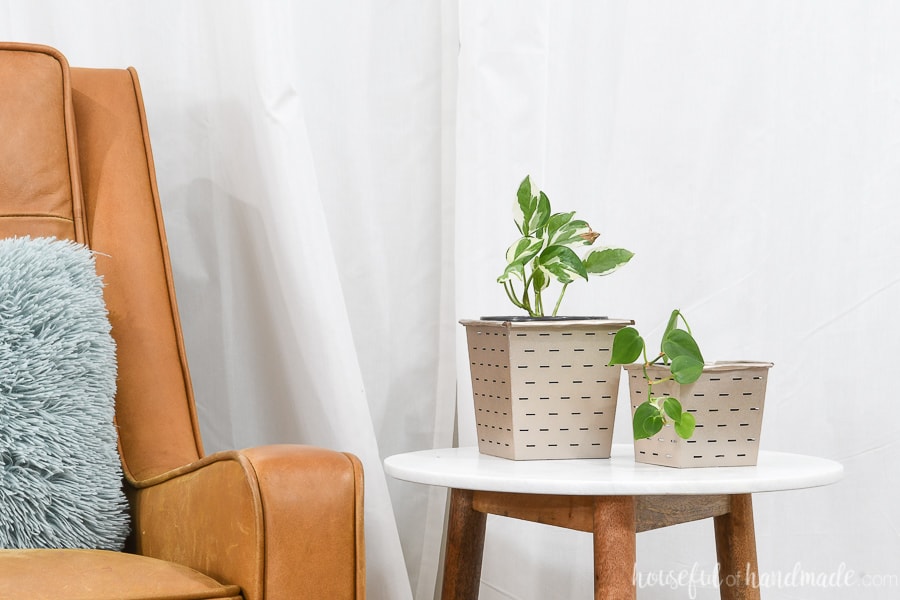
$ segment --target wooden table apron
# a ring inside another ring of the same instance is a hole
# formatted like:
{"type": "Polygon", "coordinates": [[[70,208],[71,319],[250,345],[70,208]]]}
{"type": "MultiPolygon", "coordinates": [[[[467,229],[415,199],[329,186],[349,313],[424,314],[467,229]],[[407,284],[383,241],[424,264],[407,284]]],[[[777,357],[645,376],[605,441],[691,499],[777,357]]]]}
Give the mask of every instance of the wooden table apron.
{"type": "Polygon", "coordinates": [[[630,446],[615,445],[611,459],[564,461],[511,461],[481,454],[474,448],[432,450],[389,457],[384,463],[388,474],[403,480],[451,488],[451,497],[442,592],[442,600],[474,600],[478,598],[487,514],[492,514],[592,533],[594,550],[594,599],[599,600],[635,599],[636,533],[706,518],[713,518],[719,571],[720,595],[723,600],[759,600],[758,571],[751,493],[765,491],[777,491],[827,485],[841,478],[842,468],[837,462],[799,455],[761,452],[758,467],[677,469],[634,463],[630,446]]]}

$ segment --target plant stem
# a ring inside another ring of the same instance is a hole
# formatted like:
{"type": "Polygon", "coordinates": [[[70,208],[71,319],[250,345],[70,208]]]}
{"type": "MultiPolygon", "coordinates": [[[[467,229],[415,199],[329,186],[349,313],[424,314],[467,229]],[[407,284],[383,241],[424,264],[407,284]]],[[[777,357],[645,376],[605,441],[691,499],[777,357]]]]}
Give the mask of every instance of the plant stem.
{"type": "Polygon", "coordinates": [[[647,389],[648,399],[652,400],[654,398],[652,394],[652,386],[659,383],[673,380],[675,376],[670,376],[656,381],[652,381],[646,368],[664,356],[664,353],[660,353],[652,362],[648,361],[646,354],[646,348],[643,349],[644,357],[643,374],[648,386],[647,389]]]}
{"type": "Polygon", "coordinates": [[[537,310],[540,302],[540,295],[538,290],[535,290],[535,309],[532,309],[531,301],[528,292],[534,277],[533,271],[531,274],[525,278],[523,296],[522,301],[525,309],[529,314],[529,316],[540,316],[541,313],[537,310]]]}
{"type": "Polygon", "coordinates": [[[678,316],[681,320],[685,326],[686,329],[688,333],[692,335],[691,329],[688,323],[685,318],[681,312],[682,311],[678,311],[678,316]]]}
{"type": "MultiPolygon", "coordinates": [[[[534,311],[532,316],[544,316],[542,290],[535,285],[532,285],[534,293],[534,311]]],[[[533,284],[535,274],[537,269],[536,267],[532,267],[531,277],[529,277],[528,283],[533,284]]]]}
{"type": "Polygon", "coordinates": [[[552,316],[557,316],[557,313],[564,295],[569,284],[565,283],[563,286],[552,313],[552,316]]]}
{"type": "Polygon", "coordinates": [[[661,352],[652,360],[654,361],[647,362],[644,364],[655,364],[662,359],[666,359],[665,353],[661,352]]]}
{"type": "Polygon", "coordinates": [[[529,310],[516,296],[511,282],[507,281],[508,282],[504,282],[504,289],[510,301],[517,307],[525,310],[529,310]]]}
{"type": "Polygon", "coordinates": [[[642,370],[645,381],[648,383],[647,388],[647,400],[651,401],[653,397],[652,394],[652,388],[650,384],[650,378],[648,373],[647,368],[650,363],[648,357],[647,358],[646,344],[642,344],[642,353],[644,361],[642,366],[642,370]]]}

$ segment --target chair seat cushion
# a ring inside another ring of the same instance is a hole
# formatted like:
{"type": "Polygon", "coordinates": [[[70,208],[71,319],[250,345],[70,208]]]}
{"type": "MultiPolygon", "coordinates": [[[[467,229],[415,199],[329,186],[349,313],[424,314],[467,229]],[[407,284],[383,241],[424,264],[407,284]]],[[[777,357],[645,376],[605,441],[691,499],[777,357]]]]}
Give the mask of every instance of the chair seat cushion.
{"type": "Polygon", "coordinates": [[[0,550],[0,598],[17,598],[36,600],[189,600],[222,599],[239,600],[241,596],[238,586],[221,584],[198,572],[183,566],[143,556],[103,550],[53,549],[28,549],[24,550],[0,550]]]}

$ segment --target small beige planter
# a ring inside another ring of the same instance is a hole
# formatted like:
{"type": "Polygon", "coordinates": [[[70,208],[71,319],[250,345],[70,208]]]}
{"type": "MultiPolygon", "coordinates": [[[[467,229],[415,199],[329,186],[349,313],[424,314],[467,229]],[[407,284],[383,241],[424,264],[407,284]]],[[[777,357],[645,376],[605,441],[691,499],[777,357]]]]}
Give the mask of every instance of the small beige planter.
{"type": "Polygon", "coordinates": [[[614,333],[633,322],[622,320],[600,319],[561,320],[462,320],[466,329],[480,453],[518,460],[588,458],[609,458],[621,369],[608,366],[614,333]]]}
{"type": "MultiPolygon", "coordinates": [[[[749,466],[757,464],[768,370],[774,365],[766,362],[718,362],[706,366],[701,376],[695,383],[684,385],[671,381],[654,386],[655,396],[673,396],[679,400],[683,408],[694,415],[697,424],[693,437],[689,440],[679,439],[671,425],[666,425],[655,437],[634,441],[635,461],[674,467],[749,466]]],[[[647,386],[640,363],[624,366],[628,375],[632,413],[647,398],[647,386]]],[[[668,368],[652,364],[647,371],[655,381],[669,376],[668,368]]]]}

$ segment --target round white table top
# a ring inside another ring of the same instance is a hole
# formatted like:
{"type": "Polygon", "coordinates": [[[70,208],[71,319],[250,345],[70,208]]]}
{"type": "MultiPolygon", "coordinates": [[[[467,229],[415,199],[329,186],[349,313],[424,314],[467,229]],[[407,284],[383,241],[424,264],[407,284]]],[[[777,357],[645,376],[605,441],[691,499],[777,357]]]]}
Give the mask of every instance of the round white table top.
{"type": "Polygon", "coordinates": [[[632,445],[615,444],[610,459],[517,461],[481,454],[476,447],[436,449],[389,456],[384,462],[386,472],[394,478],[417,483],[461,489],[521,493],[571,495],[737,494],[789,490],[828,485],[841,479],[844,466],[832,460],[789,453],[760,451],[757,466],[688,468],[674,468],[635,463],[632,445]]]}

